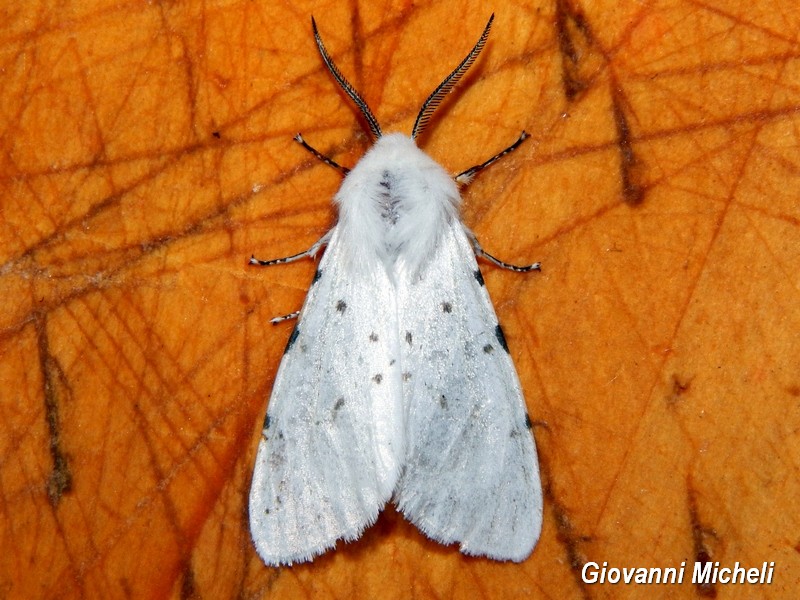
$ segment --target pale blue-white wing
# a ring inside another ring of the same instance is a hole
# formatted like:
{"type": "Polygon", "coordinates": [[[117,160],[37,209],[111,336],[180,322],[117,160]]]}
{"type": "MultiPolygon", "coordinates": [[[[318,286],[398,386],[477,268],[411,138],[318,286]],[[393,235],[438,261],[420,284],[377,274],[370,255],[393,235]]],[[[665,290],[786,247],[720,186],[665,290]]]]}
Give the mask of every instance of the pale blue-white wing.
{"type": "Polygon", "coordinates": [[[421,273],[398,283],[399,336],[402,350],[403,400],[406,411],[407,434],[405,467],[395,492],[395,502],[404,515],[432,539],[445,543],[458,542],[463,553],[519,562],[530,554],[540,534],[542,515],[542,495],[535,445],[521,387],[506,342],[480,274],[471,244],[461,223],[455,220],[446,225],[434,255],[421,273]]]}
{"type": "Polygon", "coordinates": [[[344,258],[346,241],[335,228],[286,348],[275,381],[256,458],[249,501],[251,533],[259,554],[267,564],[288,564],[308,560],[334,546],[338,539],[354,540],[374,521],[395,487],[403,452],[402,412],[395,293],[384,269],[374,269],[368,274],[350,268],[344,258]]]}

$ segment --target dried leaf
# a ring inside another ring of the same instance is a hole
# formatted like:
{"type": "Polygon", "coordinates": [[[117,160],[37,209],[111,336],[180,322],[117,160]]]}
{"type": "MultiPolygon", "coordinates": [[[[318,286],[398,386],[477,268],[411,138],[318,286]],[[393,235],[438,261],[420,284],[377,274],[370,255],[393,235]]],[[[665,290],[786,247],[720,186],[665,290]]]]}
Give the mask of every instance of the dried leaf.
{"type": "Polygon", "coordinates": [[[6,597],[306,597],[321,598],[578,597],[734,595],[793,597],[799,579],[800,356],[798,155],[798,13],[785,3],[578,3],[570,0],[524,5],[500,0],[492,5],[377,3],[275,5],[267,2],[192,3],[6,3],[2,32],[0,194],[0,447],[2,482],[0,589],[6,597]],[[436,115],[419,144],[454,173],[480,162],[529,130],[532,140],[479,176],[465,193],[464,217],[488,251],[514,263],[542,260],[542,275],[483,269],[527,394],[546,482],[544,534],[532,557],[520,566],[470,558],[429,541],[389,507],[362,539],[305,565],[277,571],[263,567],[249,540],[246,500],[260,423],[290,324],[272,327],[267,320],[299,308],[315,267],[310,263],[260,269],[246,265],[251,252],[268,259],[306,249],[336,218],[330,201],[340,177],[291,141],[295,133],[350,167],[370,144],[360,121],[323,68],[309,30],[313,11],[330,53],[370,105],[385,131],[409,131],[421,102],[468,50],[493,10],[497,17],[489,43],[474,69],[436,115]],[[703,558],[727,565],[776,562],[772,586],[742,586],[592,586],[581,581],[581,568],[589,561],[617,566],[674,567],[703,558]]]}

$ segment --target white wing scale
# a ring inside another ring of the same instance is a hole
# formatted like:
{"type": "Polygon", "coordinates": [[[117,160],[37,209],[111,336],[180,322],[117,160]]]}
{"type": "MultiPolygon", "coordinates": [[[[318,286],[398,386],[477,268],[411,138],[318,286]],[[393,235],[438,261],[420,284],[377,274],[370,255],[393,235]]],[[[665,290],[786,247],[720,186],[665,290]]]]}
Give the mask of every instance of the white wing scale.
{"type": "Polygon", "coordinates": [[[256,459],[249,502],[251,530],[258,552],[268,565],[304,561],[334,546],[337,539],[354,540],[374,521],[394,490],[403,451],[402,414],[395,294],[385,272],[373,272],[370,281],[359,281],[340,258],[346,241],[335,229],[323,256],[277,374],[256,459]]]}
{"type": "Polygon", "coordinates": [[[403,377],[403,397],[407,425],[404,470],[395,492],[395,502],[404,515],[430,537],[443,543],[459,542],[462,552],[518,561],[527,558],[539,537],[542,515],[542,502],[536,451],[519,381],[465,230],[459,221],[450,221],[443,232],[435,254],[420,275],[400,277],[397,290],[403,377]]]}

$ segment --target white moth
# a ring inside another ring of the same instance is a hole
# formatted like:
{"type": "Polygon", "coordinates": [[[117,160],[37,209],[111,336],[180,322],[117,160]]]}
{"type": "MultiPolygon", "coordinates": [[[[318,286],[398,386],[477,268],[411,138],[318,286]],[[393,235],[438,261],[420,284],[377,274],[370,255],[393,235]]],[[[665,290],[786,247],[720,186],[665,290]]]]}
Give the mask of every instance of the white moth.
{"type": "Polygon", "coordinates": [[[462,173],[454,180],[413,142],[437,107],[478,56],[488,37],[493,14],[478,42],[462,62],[429,96],[418,115],[411,137],[400,134],[383,135],[369,107],[331,61],[312,18],[315,39],[326,66],[366,119],[377,142],[349,172],[297,138],[311,153],[347,174],[334,200],[339,208],[339,222],[308,251],[283,259],[250,262],[269,265],[312,256],[327,245],[301,311],[272,321],[298,316],[298,322],[290,336],[275,381],[256,458],[249,500],[251,534],[260,557],[270,566],[308,561],[343,541],[356,540],[389,500],[428,537],[445,544],[459,543],[462,553],[518,562],[530,555],[541,530],[542,498],[536,451],[521,387],[475,258],[477,254],[503,267],[519,271],[538,269],[539,263],[525,267],[508,266],[484,252],[459,217],[460,198],[457,183],[467,183],[474,174],[517,147],[526,137],[525,131],[513,145],[486,162],[462,173]]]}

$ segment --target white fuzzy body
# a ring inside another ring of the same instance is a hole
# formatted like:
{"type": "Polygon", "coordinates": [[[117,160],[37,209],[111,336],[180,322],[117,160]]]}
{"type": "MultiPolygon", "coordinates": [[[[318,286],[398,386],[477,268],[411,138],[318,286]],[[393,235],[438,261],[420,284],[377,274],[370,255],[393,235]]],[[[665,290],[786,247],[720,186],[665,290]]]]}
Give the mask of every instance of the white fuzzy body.
{"type": "Polygon", "coordinates": [[[459,219],[460,198],[456,184],[443,168],[418,148],[410,138],[402,134],[396,133],[381,137],[348,174],[334,199],[339,207],[339,220],[336,229],[344,240],[345,258],[354,269],[372,271],[379,261],[393,280],[399,272],[417,273],[436,248],[447,224],[459,219]]]}
{"type": "Polygon", "coordinates": [[[392,498],[404,515],[430,537],[444,543],[459,543],[462,552],[518,562],[530,554],[541,529],[542,501],[536,452],[521,388],[475,259],[471,236],[459,219],[459,191],[447,173],[404,135],[383,135],[347,176],[335,198],[340,212],[276,377],[253,476],[249,507],[252,535],[260,556],[270,565],[307,561],[335,545],[338,539],[355,540],[392,498]]]}

